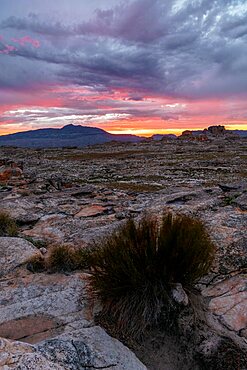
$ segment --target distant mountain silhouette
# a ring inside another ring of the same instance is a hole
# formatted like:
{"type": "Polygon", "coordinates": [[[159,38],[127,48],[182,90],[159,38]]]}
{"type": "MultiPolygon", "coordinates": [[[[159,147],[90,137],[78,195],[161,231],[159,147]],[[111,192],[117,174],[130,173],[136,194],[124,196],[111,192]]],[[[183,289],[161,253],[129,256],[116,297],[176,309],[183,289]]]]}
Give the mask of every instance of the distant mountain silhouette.
{"type": "Polygon", "coordinates": [[[133,135],[115,135],[107,132],[100,128],[69,124],[60,129],[52,128],[47,128],[35,130],[0,136],[0,146],[8,146],[25,147],[34,148],[57,147],[70,147],[72,146],[81,147],[89,145],[99,144],[112,141],[131,142],[140,142],[143,138],[133,135]]]}

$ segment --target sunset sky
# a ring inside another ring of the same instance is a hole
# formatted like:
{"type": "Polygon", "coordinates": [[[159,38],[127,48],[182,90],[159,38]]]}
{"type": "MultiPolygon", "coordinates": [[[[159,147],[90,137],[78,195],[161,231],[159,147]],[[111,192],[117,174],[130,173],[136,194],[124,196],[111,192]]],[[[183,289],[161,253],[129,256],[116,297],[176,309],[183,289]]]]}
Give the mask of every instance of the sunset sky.
{"type": "Polygon", "coordinates": [[[222,124],[231,129],[247,129],[247,0],[241,0],[58,0],[0,0],[0,135],[14,132],[47,127],[61,127],[70,123],[99,127],[113,133],[131,133],[150,136],[155,133],[179,133],[186,129],[204,128],[214,124],[222,124]]]}

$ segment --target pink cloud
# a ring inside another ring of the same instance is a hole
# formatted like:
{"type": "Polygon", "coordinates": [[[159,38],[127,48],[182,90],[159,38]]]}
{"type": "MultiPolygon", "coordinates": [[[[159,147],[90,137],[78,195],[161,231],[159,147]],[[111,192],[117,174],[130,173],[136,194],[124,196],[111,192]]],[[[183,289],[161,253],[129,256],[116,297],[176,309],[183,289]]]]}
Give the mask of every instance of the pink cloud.
{"type": "Polygon", "coordinates": [[[24,46],[26,45],[24,44],[31,44],[33,47],[38,48],[40,47],[40,44],[39,40],[34,39],[29,36],[24,36],[24,37],[17,39],[18,38],[13,38],[12,41],[19,44],[19,45],[24,46]]]}
{"type": "Polygon", "coordinates": [[[8,54],[13,51],[16,51],[17,50],[14,46],[6,44],[5,47],[5,49],[0,50],[0,54],[8,54]]]}

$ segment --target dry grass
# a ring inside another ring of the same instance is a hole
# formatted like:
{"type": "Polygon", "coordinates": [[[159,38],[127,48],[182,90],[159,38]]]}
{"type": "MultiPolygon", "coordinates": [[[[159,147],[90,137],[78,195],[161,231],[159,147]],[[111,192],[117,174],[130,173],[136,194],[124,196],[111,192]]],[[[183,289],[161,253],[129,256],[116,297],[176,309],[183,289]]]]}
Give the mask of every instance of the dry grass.
{"type": "Polygon", "coordinates": [[[83,270],[89,268],[90,262],[89,264],[90,251],[86,248],[78,248],[76,249],[71,246],[67,245],[52,245],[46,257],[37,256],[29,260],[27,265],[28,269],[34,272],[40,272],[44,271],[55,272],[71,272],[77,270],[83,270]]]}
{"type": "Polygon", "coordinates": [[[177,307],[172,300],[170,294],[173,284],[179,282],[188,287],[195,283],[199,278],[208,272],[214,257],[214,247],[208,236],[202,223],[187,216],[173,216],[169,214],[164,216],[160,227],[156,218],[145,216],[137,225],[133,220],[129,220],[125,225],[94,247],[90,262],[92,271],[91,286],[93,294],[100,299],[103,307],[102,316],[103,320],[112,321],[120,332],[125,332],[132,337],[139,337],[148,328],[156,325],[162,320],[171,321],[177,307]]]}
{"type": "Polygon", "coordinates": [[[4,212],[0,212],[0,236],[8,236],[13,237],[18,235],[18,228],[14,219],[11,218],[8,214],[4,212]]]}

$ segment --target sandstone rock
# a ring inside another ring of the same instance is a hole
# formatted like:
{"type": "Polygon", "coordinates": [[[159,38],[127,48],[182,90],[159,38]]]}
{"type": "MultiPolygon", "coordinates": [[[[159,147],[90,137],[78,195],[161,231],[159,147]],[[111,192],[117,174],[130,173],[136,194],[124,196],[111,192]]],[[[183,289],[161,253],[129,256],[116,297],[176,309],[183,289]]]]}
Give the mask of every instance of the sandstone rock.
{"type": "Polygon", "coordinates": [[[40,252],[29,242],[25,240],[20,238],[4,237],[0,237],[0,277],[6,274],[22,264],[32,257],[40,254],[40,252]]]}
{"type": "Polygon", "coordinates": [[[20,277],[15,276],[15,283],[11,284],[13,277],[0,282],[0,336],[4,336],[10,339],[24,339],[32,344],[46,338],[50,338],[59,332],[63,331],[66,324],[74,321],[80,318],[82,326],[88,326],[92,319],[92,315],[90,305],[86,296],[86,291],[85,287],[86,275],[80,274],[74,274],[70,276],[66,276],[61,274],[54,274],[50,275],[44,274],[32,274],[23,272],[20,277]]]}
{"type": "Polygon", "coordinates": [[[81,209],[75,216],[76,217],[94,217],[99,216],[105,213],[106,209],[104,206],[98,205],[91,205],[93,206],[88,206],[81,209]]]}
{"type": "Polygon", "coordinates": [[[109,336],[103,329],[98,326],[93,326],[95,327],[71,330],[62,334],[57,337],[39,344],[35,347],[49,360],[58,363],[68,369],[99,369],[133,370],[145,370],[146,368],[129,349],[117,340],[109,336]]]}
{"type": "Polygon", "coordinates": [[[210,297],[209,308],[211,312],[218,316],[223,324],[227,326],[231,330],[233,330],[237,332],[241,330],[247,329],[247,309],[246,311],[247,303],[247,275],[241,274],[234,277],[225,280],[213,286],[206,289],[202,292],[204,296],[210,297]]]}
{"type": "Polygon", "coordinates": [[[43,205],[36,201],[33,196],[29,197],[21,197],[18,195],[13,197],[13,193],[11,193],[12,197],[5,197],[1,203],[1,208],[11,215],[12,219],[13,218],[21,224],[30,224],[34,223],[38,221],[40,217],[42,217],[44,213],[43,209],[43,205]]]}
{"type": "Polygon", "coordinates": [[[25,343],[3,339],[0,338],[0,368],[6,370],[14,369],[45,370],[82,370],[93,369],[140,370],[146,370],[146,368],[131,351],[117,340],[112,338],[100,327],[93,327],[76,330],[71,329],[70,333],[66,333],[55,338],[46,340],[36,345],[32,345],[25,343]]]}
{"type": "Polygon", "coordinates": [[[1,338],[0,339],[0,368],[4,370],[18,369],[23,370],[52,370],[50,369],[59,370],[63,370],[65,368],[48,360],[32,346],[28,344],[19,342],[14,342],[1,338]]]}
{"type": "Polygon", "coordinates": [[[57,243],[61,242],[64,238],[64,234],[62,230],[61,229],[60,225],[66,222],[66,215],[62,214],[50,214],[52,215],[47,215],[40,218],[39,220],[32,229],[24,230],[23,234],[30,237],[34,237],[41,238],[41,239],[46,240],[52,243],[57,242],[57,243]]]}

